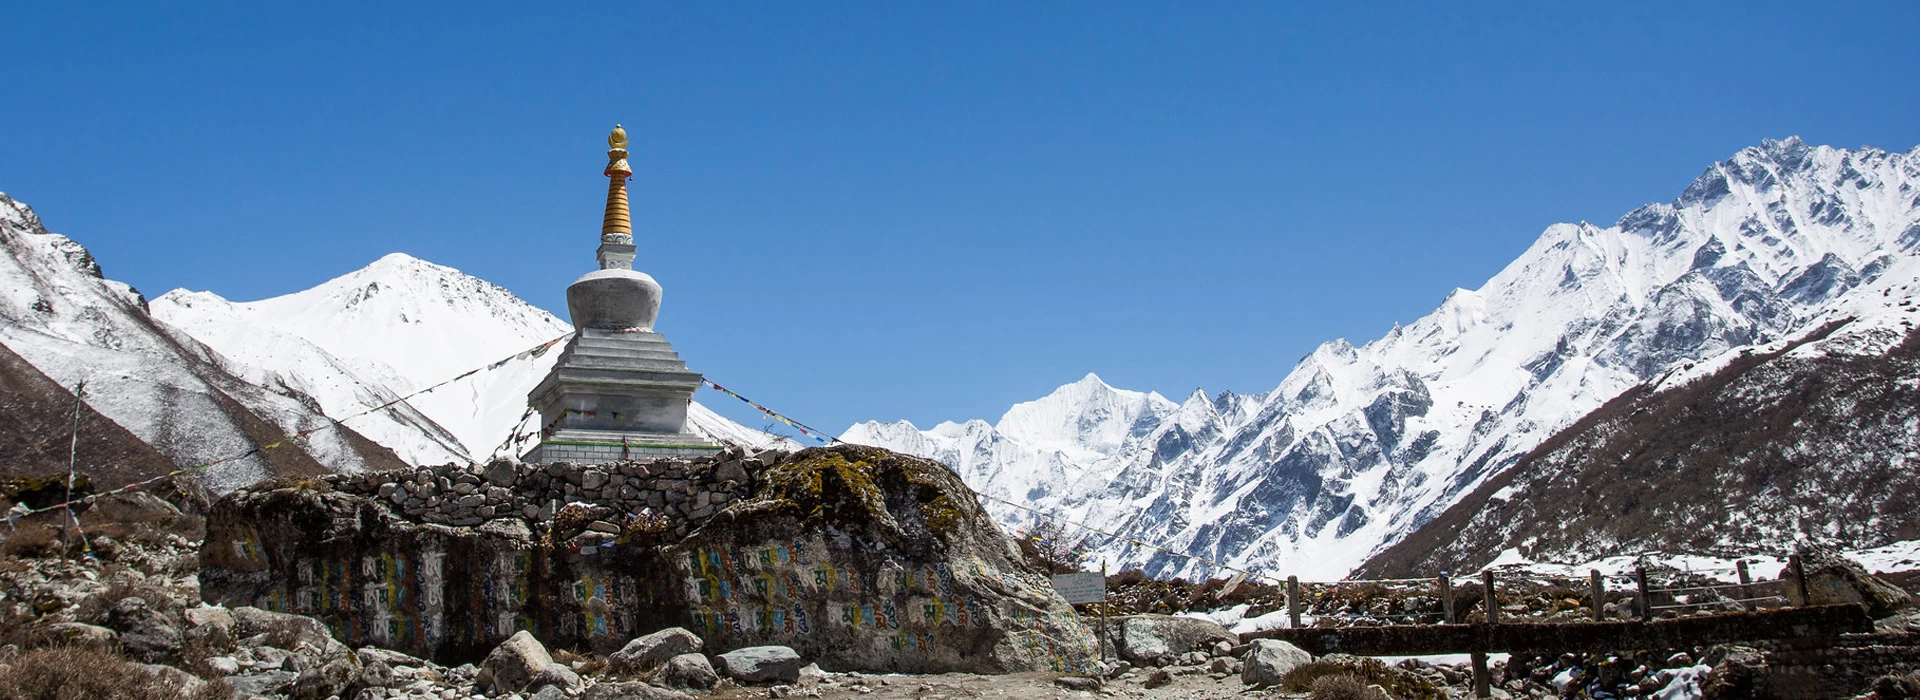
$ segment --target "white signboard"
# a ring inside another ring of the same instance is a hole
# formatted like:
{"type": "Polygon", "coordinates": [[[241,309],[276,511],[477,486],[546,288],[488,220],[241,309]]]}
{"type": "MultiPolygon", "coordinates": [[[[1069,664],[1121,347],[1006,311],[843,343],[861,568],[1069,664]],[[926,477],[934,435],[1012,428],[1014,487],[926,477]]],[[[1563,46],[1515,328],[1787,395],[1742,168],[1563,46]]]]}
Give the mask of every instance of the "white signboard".
{"type": "Polygon", "coordinates": [[[1052,583],[1055,588],[1067,602],[1073,604],[1095,602],[1103,602],[1106,596],[1104,587],[1105,576],[1099,573],[1074,573],[1052,575],[1052,583]]]}

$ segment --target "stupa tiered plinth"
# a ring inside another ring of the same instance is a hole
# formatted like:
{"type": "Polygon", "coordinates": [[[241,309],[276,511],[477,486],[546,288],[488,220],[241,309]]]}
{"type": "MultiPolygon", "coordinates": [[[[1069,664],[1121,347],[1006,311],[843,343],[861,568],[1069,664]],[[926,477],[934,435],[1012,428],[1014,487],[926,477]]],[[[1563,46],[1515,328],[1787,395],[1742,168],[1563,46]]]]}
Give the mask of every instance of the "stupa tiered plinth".
{"type": "Polygon", "coordinates": [[[609,137],[609,162],[604,173],[611,179],[598,254],[600,269],[579,277],[567,290],[568,310],[577,332],[562,351],[554,368],[529,395],[529,401],[542,417],[541,441],[522,458],[528,462],[569,462],[595,464],[656,457],[708,455],[719,450],[720,444],[686,429],[688,406],[703,377],[687,367],[662,334],[653,330],[660,307],[662,288],[651,276],[631,269],[636,250],[632,235],[625,181],[633,174],[626,160],[627,134],[618,125],[609,137]]]}

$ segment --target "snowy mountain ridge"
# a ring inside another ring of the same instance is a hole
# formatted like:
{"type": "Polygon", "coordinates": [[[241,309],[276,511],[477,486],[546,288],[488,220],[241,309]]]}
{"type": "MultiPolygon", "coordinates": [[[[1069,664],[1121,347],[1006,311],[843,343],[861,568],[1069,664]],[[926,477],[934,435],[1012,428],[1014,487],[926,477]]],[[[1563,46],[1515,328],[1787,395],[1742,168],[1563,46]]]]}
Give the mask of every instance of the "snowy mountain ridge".
{"type": "MultiPolygon", "coordinates": [[[[253,447],[300,430],[332,426],[310,396],[285,383],[249,383],[234,364],[185,333],[151,316],[145,298],[130,286],[105,278],[99,265],[83,246],[62,235],[50,233],[28,207],[0,194],[0,304],[0,342],[69,393],[81,389],[87,404],[181,467],[192,467],[242,455],[253,447]]],[[[235,488],[271,475],[399,466],[396,457],[350,429],[324,429],[291,446],[222,463],[204,474],[216,491],[235,488]]]]}
{"type": "MultiPolygon", "coordinates": [[[[1813,147],[1791,138],[1748,148],[1709,168],[1675,200],[1636,208],[1611,226],[1556,224],[1478,290],[1455,290],[1431,313],[1360,347],[1338,339],[1316,348],[1267,394],[1210,399],[1198,392],[1171,410],[1100,411],[1111,392],[1087,391],[1087,411],[1052,405],[1048,416],[1086,416],[1085,422],[1002,420],[1007,429],[977,421],[920,431],[905,423],[857,423],[844,438],[945,459],[974,487],[1134,538],[1239,566],[1311,577],[1338,577],[1382,547],[1406,535],[1559,429],[1629,388],[1681,365],[1786,336],[1806,326],[1920,247],[1920,153],[1813,147]]],[[[1121,542],[1100,542],[1096,555],[1161,576],[1213,574],[1206,566],[1121,542]]],[[[1017,510],[995,510],[1010,523],[1025,521],[1017,510]]]]}
{"type": "MultiPolygon", "coordinates": [[[[210,292],[172,291],[152,301],[154,315],[186,331],[258,376],[296,386],[314,396],[330,415],[343,415],[437,383],[572,332],[569,324],[498,286],[451,268],[395,253],[309,289],[253,302],[232,302],[210,292]]],[[[362,431],[416,465],[484,459],[491,456],[524,415],[527,393],[551,368],[559,353],[549,353],[527,360],[511,362],[408,400],[400,409],[364,418],[362,431]],[[390,416],[417,415],[425,421],[401,424],[390,416]]],[[[726,442],[759,446],[780,443],[779,438],[739,425],[695,403],[688,415],[693,430],[726,442]]]]}

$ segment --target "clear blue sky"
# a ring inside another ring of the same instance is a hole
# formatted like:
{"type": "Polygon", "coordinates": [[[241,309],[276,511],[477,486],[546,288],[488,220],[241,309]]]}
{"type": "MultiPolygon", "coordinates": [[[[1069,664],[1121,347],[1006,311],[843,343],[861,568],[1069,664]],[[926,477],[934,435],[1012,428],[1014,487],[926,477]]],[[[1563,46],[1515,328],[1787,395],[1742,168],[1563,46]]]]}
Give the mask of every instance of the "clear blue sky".
{"type": "Polygon", "coordinates": [[[1610,222],[1639,203],[1670,199],[1709,164],[1766,137],[1905,150],[1920,142],[1920,3],[1413,3],[1334,9],[1335,3],[808,2],[593,4],[240,3],[191,9],[71,2],[10,6],[0,56],[9,103],[0,113],[0,187],[94,250],[109,274],[153,295],[181,286],[244,301],[303,289],[397,250],[468,271],[564,314],[563,286],[591,267],[604,188],[604,133],[617,121],[632,131],[638,264],[667,287],[661,330],[709,377],[831,432],[859,419],[985,419],[1093,370],[1113,384],[1180,397],[1194,388],[1266,391],[1318,343],[1341,336],[1361,343],[1429,311],[1454,287],[1477,287],[1554,221],[1610,222]]]}

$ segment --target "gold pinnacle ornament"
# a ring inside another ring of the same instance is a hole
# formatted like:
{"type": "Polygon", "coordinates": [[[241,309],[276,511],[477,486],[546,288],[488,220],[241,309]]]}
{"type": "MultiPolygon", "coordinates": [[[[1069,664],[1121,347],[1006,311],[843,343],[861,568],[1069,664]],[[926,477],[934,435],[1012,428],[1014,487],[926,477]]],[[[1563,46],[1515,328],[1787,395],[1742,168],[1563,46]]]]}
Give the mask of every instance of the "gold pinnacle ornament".
{"type": "Polygon", "coordinates": [[[611,179],[604,213],[602,235],[616,234],[631,237],[632,230],[626,186],[626,182],[633,172],[627,162],[627,134],[620,125],[616,125],[607,140],[610,149],[607,153],[609,162],[603,173],[611,179]]]}

